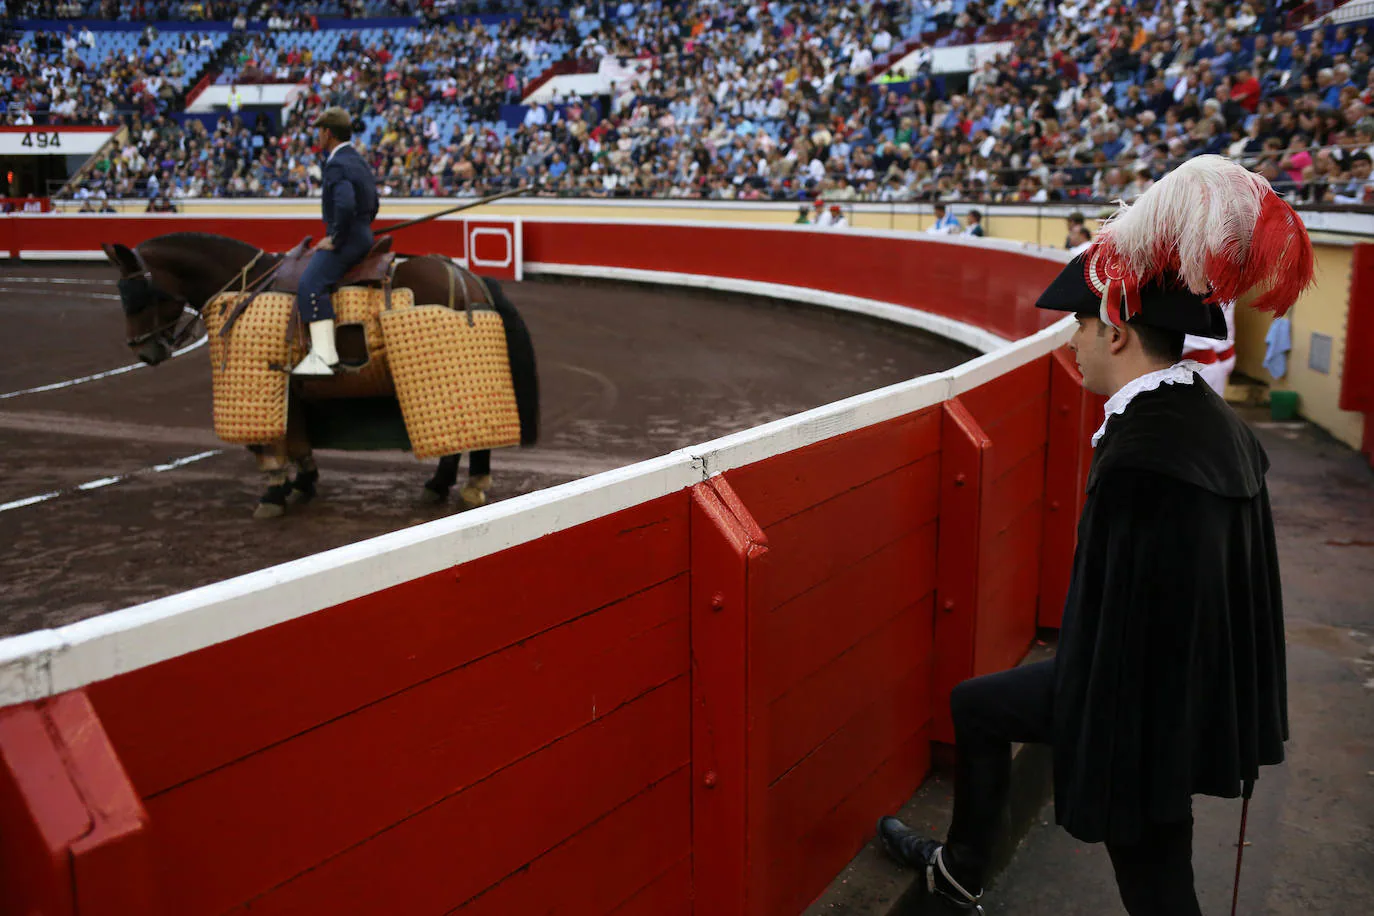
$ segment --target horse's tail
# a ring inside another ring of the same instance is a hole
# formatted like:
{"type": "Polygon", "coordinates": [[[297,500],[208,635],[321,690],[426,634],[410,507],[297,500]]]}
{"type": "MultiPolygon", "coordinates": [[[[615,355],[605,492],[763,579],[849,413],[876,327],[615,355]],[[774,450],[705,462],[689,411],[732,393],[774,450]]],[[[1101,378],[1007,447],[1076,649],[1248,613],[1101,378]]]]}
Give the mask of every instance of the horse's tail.
{"type": "Polygon", "coordinates": [[[513,304],[506,296],[497,281],[487,277],[480,277],[490,291],[493,305],[503,321],[507,343],[508,354],[521,429],[521,445],[534,445],[538,439],[540,415],[539,384],[533,344],[527,327],[513,304]]]}

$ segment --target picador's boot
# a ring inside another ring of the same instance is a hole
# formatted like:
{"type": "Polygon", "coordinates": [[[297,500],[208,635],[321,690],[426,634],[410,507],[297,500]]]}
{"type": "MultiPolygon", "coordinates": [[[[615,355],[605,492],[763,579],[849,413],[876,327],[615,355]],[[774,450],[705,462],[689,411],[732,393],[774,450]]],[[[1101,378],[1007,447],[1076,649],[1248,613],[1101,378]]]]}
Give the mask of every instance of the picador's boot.
{"type": "Polygon", "coordinates": [[[964,879],[958,878],[945,859],[945,845],[935,840],[918,835],[896,817],[886,816],[878,822],[877,833],[887,854],[898,863],[908,866],[924,873],[927,892],[942,897],[959,909],[984,914],[979,902],[982,892],[981,887],[973,887],[964,879]]]}
{"type": "Polygon", "coordinates": [[[339,361],[335,343],[335,322],[327,319],[309,323],[311,342],[310,351],[305,357],[292,371],[292,375],[313,376],[332,376],[339,361]]]}

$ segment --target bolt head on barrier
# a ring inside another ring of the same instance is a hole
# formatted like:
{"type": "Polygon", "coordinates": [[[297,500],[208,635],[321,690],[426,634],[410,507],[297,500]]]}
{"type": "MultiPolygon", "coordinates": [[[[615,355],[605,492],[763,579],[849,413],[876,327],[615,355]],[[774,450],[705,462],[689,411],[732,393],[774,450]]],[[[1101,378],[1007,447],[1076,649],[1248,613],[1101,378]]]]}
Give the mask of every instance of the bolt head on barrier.
{"type": "Polygon", "coordinates": [[[712,770],[706,772],[703,779],[703,783],[706,788],[715,788],[717,781],[717,776],[716,771],[712,770]]]}
{"type": "Polygon", "coordinates": [[[967,481],[967,476],[963,473],[958,473],[955,477],[954,482],[957,487],[962,487],[966,485],[967,481]]]}
{"type": "Polygon", "coordinates": [[[712,596],[710,604],[713,610],[719,611],[723,609],[725,605],[725,598],[723,593],[717,592],[712,596]]]}
{"type": "Polygon", "coordinates": [[[942,609],[944,612],[949,613],[953,611],[955,607],[955,601],[952,599],[947,599],[943,602],[942,609]]]}

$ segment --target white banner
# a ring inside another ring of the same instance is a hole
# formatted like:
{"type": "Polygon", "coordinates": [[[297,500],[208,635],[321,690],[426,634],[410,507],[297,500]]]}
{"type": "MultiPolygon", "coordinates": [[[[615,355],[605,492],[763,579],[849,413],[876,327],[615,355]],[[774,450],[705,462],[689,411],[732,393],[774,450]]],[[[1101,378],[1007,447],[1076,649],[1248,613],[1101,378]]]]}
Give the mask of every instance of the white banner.
{"type": "Polygon", "coordinates": [[[89,155],[98,151],[115,133],[114,128],[95,130],[76,130],[35,125],[30,127],[14,127],[0,128],[0,155],[9,156],[44,155],[89,155]]]}

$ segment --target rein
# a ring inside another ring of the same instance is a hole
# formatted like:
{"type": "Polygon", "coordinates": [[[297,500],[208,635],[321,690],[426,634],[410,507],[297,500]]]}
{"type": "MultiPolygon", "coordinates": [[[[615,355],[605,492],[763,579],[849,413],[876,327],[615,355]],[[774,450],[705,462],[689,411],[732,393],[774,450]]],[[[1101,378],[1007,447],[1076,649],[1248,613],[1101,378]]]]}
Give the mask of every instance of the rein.
{"type": "Polygon", "coordinates": [[[188,341],[200,316],[190,305],[184,297],[175,297],[157,288],[153,280],[152,274],[140,252],[135,248],[131,250],[141,272],[122,279],[140,278],[145,282],[150,295],[156,294],[181,303],[182,309],[175,317],[168,322],[160,324],[148,332],[125,339],[129,348],[135,348],[164,335],[168,337],[169,346],[174,350],[179,349],[188,341]]]}

